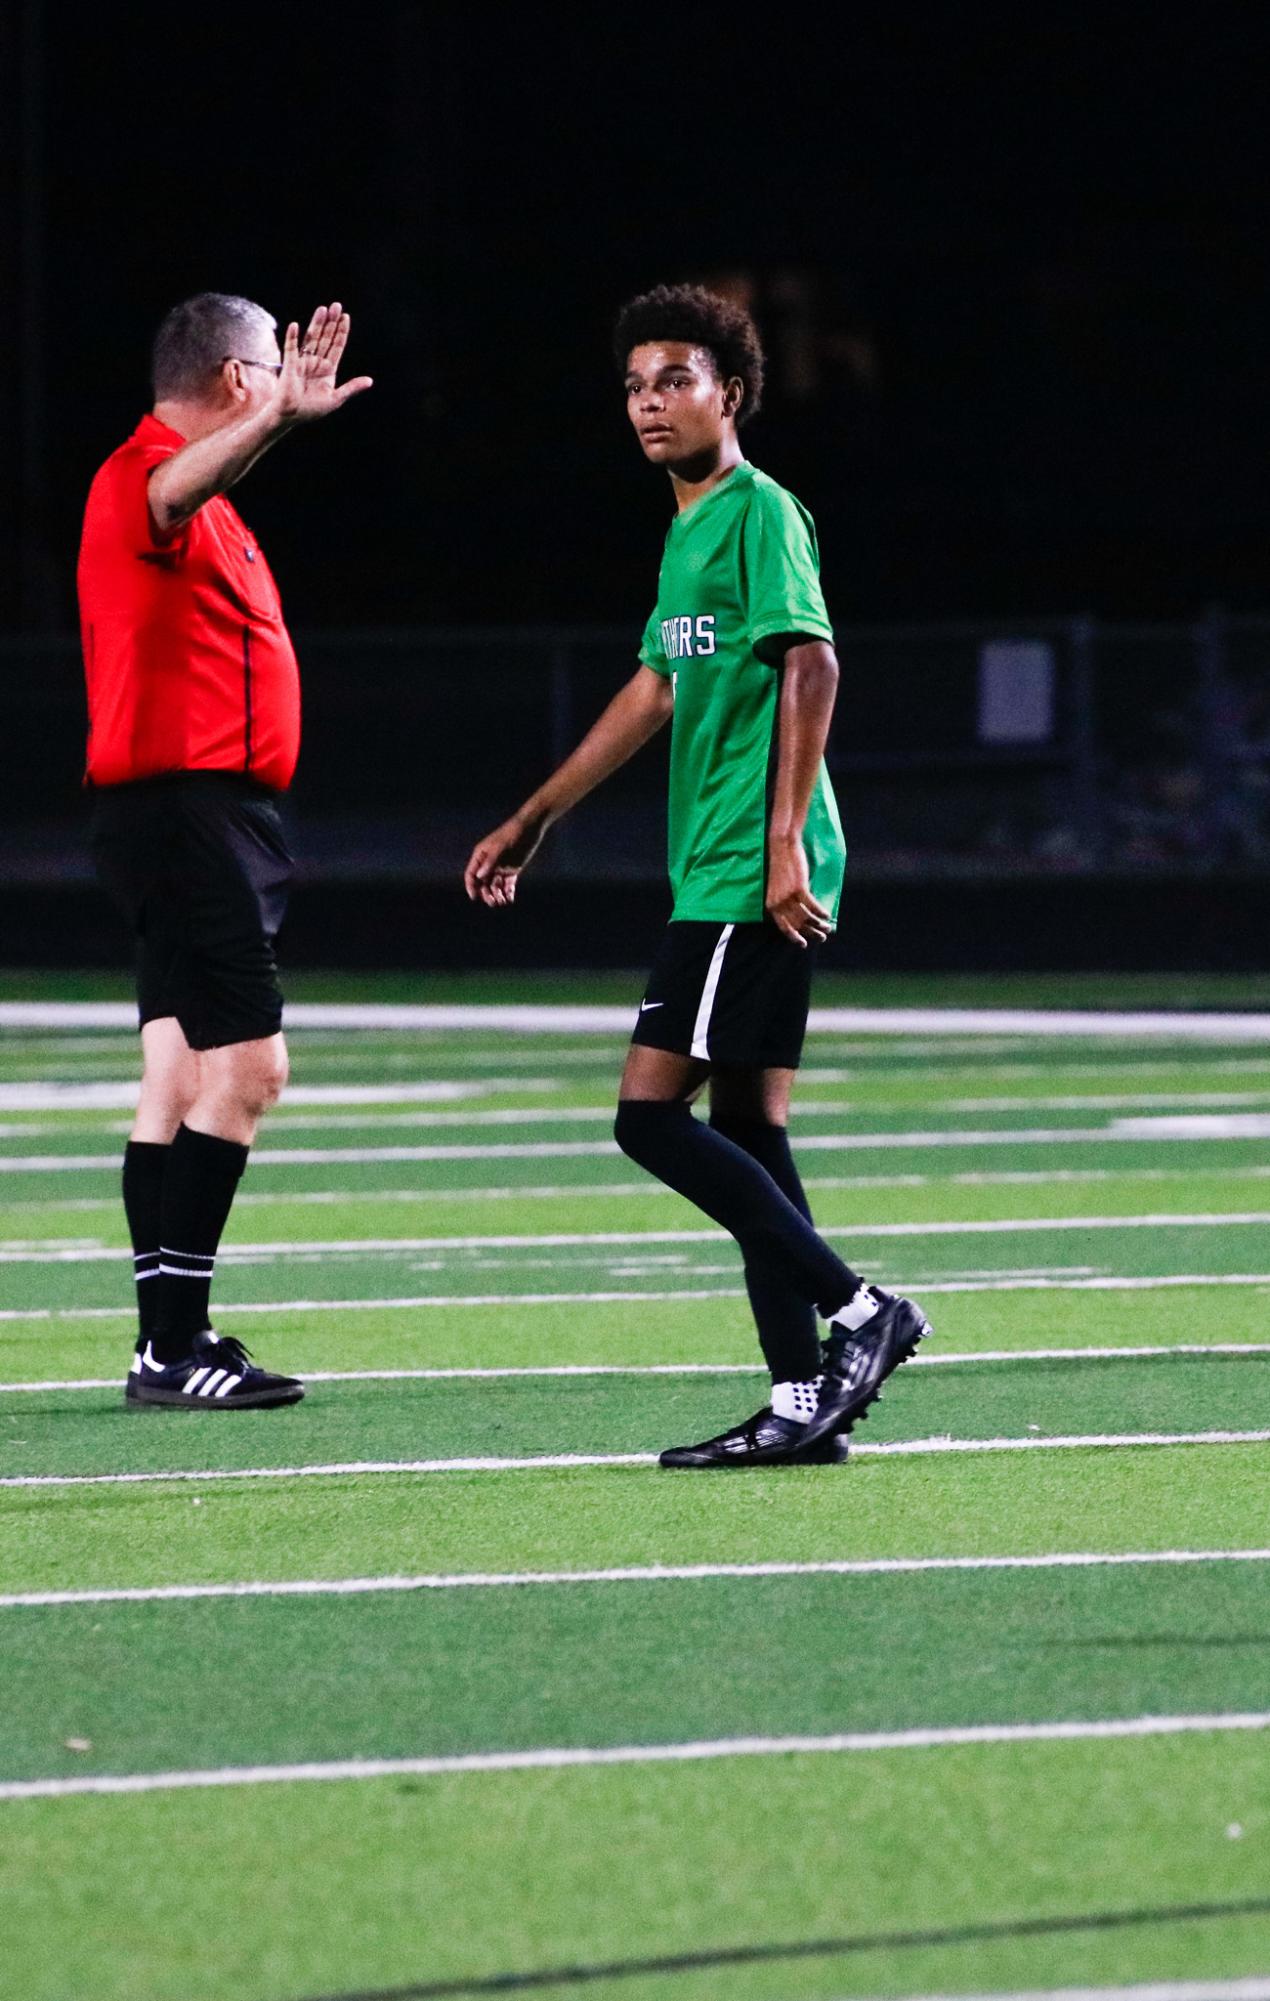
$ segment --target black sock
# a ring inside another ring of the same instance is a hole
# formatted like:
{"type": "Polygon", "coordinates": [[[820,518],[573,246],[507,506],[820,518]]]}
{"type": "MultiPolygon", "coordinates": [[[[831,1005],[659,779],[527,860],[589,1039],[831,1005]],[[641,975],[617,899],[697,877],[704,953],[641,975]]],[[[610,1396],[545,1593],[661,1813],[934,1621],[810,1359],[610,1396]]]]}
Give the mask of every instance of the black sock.
{"type": "Polygon", "coordinates": [[[826,1316],[841,1307],[858,1291],[861,1281],[828,1246],[752,1155],[694,1117],[685,1104],[622,1099],[618,1107],[614,1133],[621,1150],[728,1230],[740,1245],[746,1264],[767,1262],[802,1299],[816,1305],[826,1316]]]}
{"type": "MultiPolygon", "coordinates": [[[[786,1271],[766,1257],[750,1253],[745,1260],[746,1285],[762,1351],[774,1382],[813,1381],[820,1373],[820,1338],[816,1310],[791,1284],[786,1271]]],[[[710,1127],[757,1160],[802,1218],[811,1223],[810,1207],[793,1158],[786,1128],[757,1119],[740,1118],[711,1112],[710,1127]]]]}
{"type": "Polygon", "coordinates": [[[159,1261],[161,1198],[164,1175],[170,1148],[165,1144],[129,1141],[125,1148],[122,1176],[122,1194],[134,1256],[134,1273],[139,1321],[138,1348],[143,1347],[157,1329],[159,1300],[159,1261]]]}
{"type": "Polygon", "coordinates": [[[180,1360],[191,1352],[196,1336],[207,1328],[210,1290],[217,1249],[249,1151],[245,1145],[189,1129],[182,1123],[170,1148],[162,1194],[158,1329],[152,1345],[156,1358],[165,1362],[180,1360]]]}

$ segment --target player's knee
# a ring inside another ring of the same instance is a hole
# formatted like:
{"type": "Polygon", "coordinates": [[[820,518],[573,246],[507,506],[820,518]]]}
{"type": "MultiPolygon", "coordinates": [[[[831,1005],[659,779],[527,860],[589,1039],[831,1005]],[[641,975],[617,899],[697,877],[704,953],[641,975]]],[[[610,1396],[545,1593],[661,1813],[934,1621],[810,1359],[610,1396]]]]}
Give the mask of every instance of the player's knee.
{"type": "Polygon", "coordinates": [[[259,1118],[277,1102],[288,1080],[289,1066],[285,1045],[268,1043],[262,1046],[244,1047],[244,1053],[234,1069],[234,1094],[242,1110],[254,1118],[259,1118]]]}
{"type": "Polygon", "coordinates": [[[614,1123],[614,1137],[619,1148],[636,1163],[658,1172],[666,1148],[674,1146],[685,1118],[691,1119],[691,1113],[683,1103],[623,1098],[619,1102],[614,1123]]]}
{"type": "Polygon", "coordinates": [[[285,1046],[280,1044],[271,1050],[261,1072],[261,1087],[264,1100],[260,1109],[267,1109],[278,1101],[288,1081],[289,1075],[289,1061],[285,1046]]]}

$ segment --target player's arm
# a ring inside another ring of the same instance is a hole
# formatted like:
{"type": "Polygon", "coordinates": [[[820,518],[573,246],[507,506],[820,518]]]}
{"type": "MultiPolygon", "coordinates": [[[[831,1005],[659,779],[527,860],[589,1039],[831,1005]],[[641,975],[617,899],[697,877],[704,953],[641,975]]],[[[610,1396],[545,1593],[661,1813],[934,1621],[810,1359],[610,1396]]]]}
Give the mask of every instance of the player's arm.
{"type": "Polygon", "coordinates": [[[371,385],[370,377],[360,377],[338,386],[336,376],[350,329],[350,317],[337,303],[316,308],[301,345],[297,323],[288,326],[282,352],[282,366],[272,398],[266,405],[187,444],[158,465],[148,483],[148,504],[157,535],[166,540],[187,523],[207,501],[235,484],[275,441],[297,425],[325,416],[371,385]]]}
{"type": "Polygon", "coordinates": [[[634,755],[666,723],[673,710],[673,692],[670,680],[642,664],[609,704],[572,753],[510,818],[474,846],[463,877],[469,898],[495,908],[513,902],[518,874],[531,860],[548,828],[634,755]]]}
{"type": "Polygon", "coordinates": [[[775,643],[773,651],[784,656],[779,706],[779,751],[773,803],[768,832],[766,911],[781,931],[801,945],[825,939],[834,928],[831,915],[812,894],[802,835],[828,737],[838,683],[838,663],[833,647],[826,641],[789,635],[775,643]]]}

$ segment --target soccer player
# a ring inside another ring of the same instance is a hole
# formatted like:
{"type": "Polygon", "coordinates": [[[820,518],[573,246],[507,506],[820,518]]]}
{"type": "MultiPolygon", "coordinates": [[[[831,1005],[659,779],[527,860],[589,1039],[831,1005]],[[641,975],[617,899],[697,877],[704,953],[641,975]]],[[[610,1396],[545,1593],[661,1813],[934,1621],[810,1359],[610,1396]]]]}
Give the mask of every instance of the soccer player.
{"type": "Polygon", "coordinates": [[[823,756],[839,675],[819,580],[814,526],[802,505],[742,456],[737,429],[760,405],[764,361],[756,329],[747,313],[696,286],[661,287],[628,303],[617,320],[614,351],[625,381],[628,414],[647,460],[668,470],[677,508],[667,534],[656,607],[645,632],[638,668],[573,753],[517,811],[474,848],[464,877],[470,898],[505,907],[549,826],[631,756],[673,716],[668,832],[674,912],[647,982],[622,1080],[614,1135],[629,1156],[728,1230],[742,1249],[749,1300],[773,1385],[768,1406],[715,1438],[662,1452],[661,1465],[685,1469],[845,1459],[847,1433],[929,1328],[913,1303],[865,1283],[817,1235],[786,1135],[789,1100],[804,1041],[815,953],[836,922],[846,852],[823,756]],[[709,1124],[690,1106],[709,1081],[709,1124]],[[823,1351],[816,1314],[829,1323],[823,1351]]]}
{"type": "Polygon", "coordinates": [[[274,943],[284,912],[292,866],[275,804],[292,779],[299,745],[299,677],[276,586],[260,548],[225,493],[292,428],[328,415],[371,384],[367,377],[336,383],[350,322],[338,303],[316,308],[302,342],[293,323],[280,350],[272,316],[247,298],[206,292],[171,310],[153,345],[154,408],[97,472],[87,502],[77,577],[90,719],[86,780],[95,791],[94,848],[100,876],[135,930],[143,1071],[138,1109],[123,1163],[123,1197],[134,1253],[139,1335],[125,1390],[128,1403],[224,1411],[297,1402],[303,1385],[254,1366],[242,1344],[211,1331],[208,1301],[217,1249],[261,1116],[277,1099],[288,1075],[274,943]]]}

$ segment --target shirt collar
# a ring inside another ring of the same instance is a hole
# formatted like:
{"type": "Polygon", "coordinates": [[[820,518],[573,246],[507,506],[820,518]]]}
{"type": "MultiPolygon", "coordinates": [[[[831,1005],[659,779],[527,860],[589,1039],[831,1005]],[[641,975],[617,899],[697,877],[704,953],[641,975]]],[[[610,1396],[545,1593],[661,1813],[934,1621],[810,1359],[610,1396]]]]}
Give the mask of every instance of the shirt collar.
{"type": "Polygon", "coordinates": [[[160,420],[151,411],[142,417],[133,436],[147,444],[164,443],[179,447],[184,445],[187,441],[182,434],[160,420]]]}

